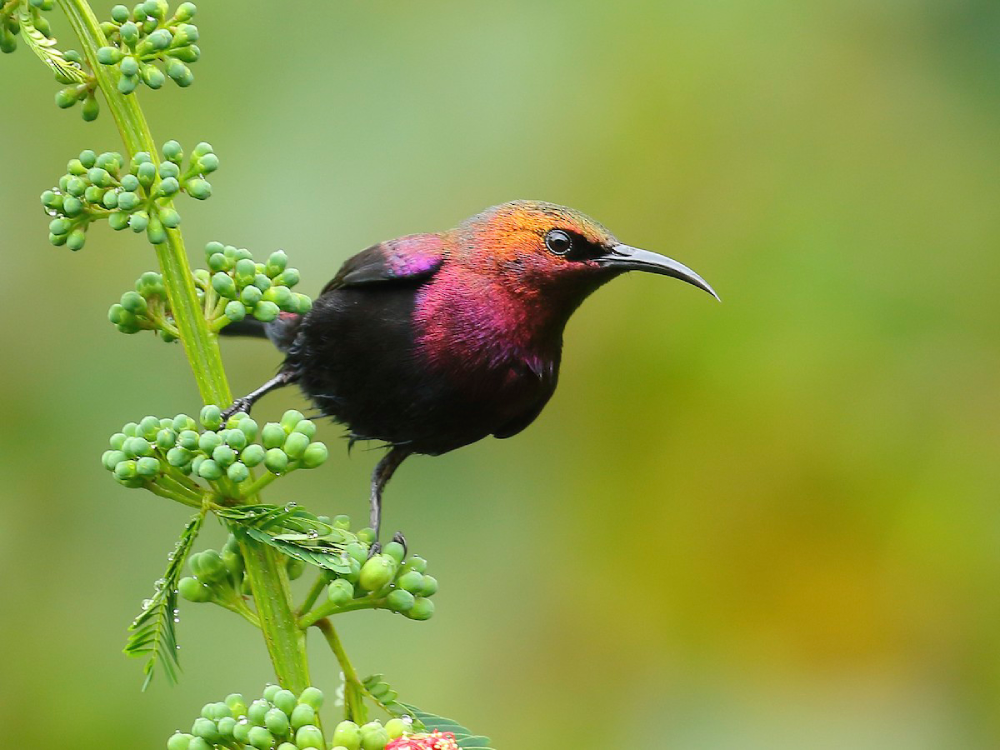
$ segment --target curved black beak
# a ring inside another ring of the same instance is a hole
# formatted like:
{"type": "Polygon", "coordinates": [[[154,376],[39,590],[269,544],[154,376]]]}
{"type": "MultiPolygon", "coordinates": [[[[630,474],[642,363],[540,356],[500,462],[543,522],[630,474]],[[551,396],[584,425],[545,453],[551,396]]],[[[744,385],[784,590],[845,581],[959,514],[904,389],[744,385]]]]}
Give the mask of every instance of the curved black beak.
{"type": "Polygon", "coordinates": [[[620,271],[641,271],[670,276],[681,280],[700,288],[720,301],[719,297],[709,284],[696,272],[684,265],[663,255],[622,244],[618,244],[612,247],[607,254],[596,259],[601,266],[620,271]]]}

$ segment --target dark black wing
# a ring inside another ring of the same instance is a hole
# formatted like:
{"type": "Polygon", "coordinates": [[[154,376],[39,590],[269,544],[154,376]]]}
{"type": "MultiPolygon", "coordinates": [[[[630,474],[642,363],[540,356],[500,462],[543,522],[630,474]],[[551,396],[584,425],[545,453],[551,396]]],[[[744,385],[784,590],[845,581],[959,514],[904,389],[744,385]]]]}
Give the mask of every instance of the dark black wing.
{"type": "Polygon", "coordinates": [[[345,262],[336,275],[323,289],[322,293],[345,287],[361,287],[373,284],[396,283],[418,283],[431,277],[440,267],[446,258],[442,237],[437,234],[416,234],[385,242],[372,246],[350,258],[345,262]]]}

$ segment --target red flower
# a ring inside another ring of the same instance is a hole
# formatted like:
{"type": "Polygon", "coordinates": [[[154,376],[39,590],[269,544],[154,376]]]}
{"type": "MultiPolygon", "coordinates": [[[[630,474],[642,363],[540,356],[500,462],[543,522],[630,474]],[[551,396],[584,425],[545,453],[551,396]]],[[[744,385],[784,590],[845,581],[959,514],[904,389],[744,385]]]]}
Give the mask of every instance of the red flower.
{"type": "Polygon", "coordinates": [[[400,737],[388,743],[385,750],[460,750],[453,733],[449,732],[442,733],[436,730],[430,734],[416,734],[400,737]]]}

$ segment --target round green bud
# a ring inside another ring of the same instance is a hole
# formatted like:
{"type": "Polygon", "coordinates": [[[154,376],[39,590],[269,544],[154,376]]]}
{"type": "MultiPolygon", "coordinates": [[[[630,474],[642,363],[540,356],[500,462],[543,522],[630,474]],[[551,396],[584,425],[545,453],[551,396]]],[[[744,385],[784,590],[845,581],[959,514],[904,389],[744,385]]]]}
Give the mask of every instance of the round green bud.
{"type": "Polygon", "coordinates": [[[386,603],[389,608],[398,612],[407,612],[414,606],[415,598],[413,594],[408,591],[402,589],[398,589],[391,592],[386,598],[386,603]]]}
{"type": "Polygon", "coordinates": [[[268,258],[265,271],[270,278],[278,275],[286,268],[288,259],[286,253],[280,250],[271,254],[268,258]]]}
{"type": "Polygon", "coordinates": [[[173,35],[169,29],[162,28],[155,31],[147,36],[147,41],[152,48],[156,51],[161,51],[169,47],[173,39],[173,35]]]}
{"type": "Polygon", "coordinates": [[[228,429],[225,439],[226,444],[238,452],[248,445],[248,439],[245,432],[237,428],[228,429]]]}
{"type": "Polygon", "coordinates": [[[210,183],[205,180],[199,178],[188,180],[185,186],[186,190],[191,197],[200,200],[204,200],[210,197],[212,193],[212,189],[210,183]]]}
{"type": "Polygon", "coordinates": [[[110,174],[107,170],[95,166],[89,169],[87,174],[89,179],[94,186],[105,188],[110,187],[112,183],[112,179],[110,174]]]}
{"type": "Polygon", "coordinates": [[[242,556],[237,552],[229,550],[223,550],[221,557],[228,572],[234,579],[239,580],[243,574],[245,566],[242,556]]]}
{"type": "Polygon", "coordinates": [[[200,553],[197,558],[192,555],[191,566],[197,577],[204,582],[209,583],[221,580],[227,575],[227,571],[218,551],[213,549],[209,549],[200,553]]]}
{"type": "Polygon", "coordinates": [[[345,553],[351,558],[360,563],[364,563],[367,559],[367,548],[365,545],[358,542],[350,542],[344,549],[345,553]]]}
{"type": "MultiPolygon", "coordinates": [[[[128,174],[123,176],[120,182],[122,189],[127,192],[134,192],[138,190],[140,186],[138,178],[131,174],[128,174]]],[[[119,199],[119,206],[120,204],[120,197],[119,199]]]]}
{"type": "Polygon", "coordinates": [[[210,459],[202,461],[198,469],[198,475],[207,480],[212,481],[216,480],[222,477],[223,473],[222,467],[216,462],[210,459]]]}
{"type": "Polygon", "coordinates": [[[54,235],[67,235],[73,225],[68,219],[58,218],[51,221],[49,225],[49,232],[54,235]]]}
{"type": "MultiPolygon", "coordinates": [[[[267,712],[271,708],[271,704],[266,698],[268,693],[266,688],[264,692],[265,698],[256,700],[251,703],[247,712],[247,716],[250,722],[257,726],[263,726],[265,716],[267,712]]],[[[275,686],[278,690],[281,687],[275,686]]]]}
{"type": "Polygon", "coordinates": [[[241,461],[247,466],[252,468],[260,464],[265,459],[265,449],[260,444],[250,444],[241,453],[241,461]]]}
{"type": "Polygon", "coordinates": [[[384,726],[386,732],[391,740],[400,738],[409,728],[409,725],[399,717],[388,720],[384,726]]]}
{"type": "Polygon", "coordinates": [[[435,607],[434,603],[430,599],[419,597],[415,601],[413,606],[405,615],[414,620],[429,620],[433,615],[435,607]]]}
{"type": "Polygon", "coordinates": [[[314,437],[317,429],[315,423],[307,419],[303,419],[298,422],[293,429],[293,432],[302,434],[311,439],[314,437]]]}
{"type": "Polygon", "coordinates": [[[246,286],[242,291],[240,295],[240,300],[248,307],[253,307],[261,301],[263,292],[256,286],[246,286]]]}
{"type": "Polygon", "coordinates": [[[420,573],[424,573],[427,568],[427,561],[423,558],[417,555],[413,555],[406,561],[406,567],[420,573]]]}
{"type": "Polygon", "coordinates": [[[232,448],[227,445],[219,445],[212,451],[212,457],[214,461],[224,468],[231,466],[236,460],[237,453],[232,448]]]}
{"type": "Polygon", "coordinates": [[[217,155],[213,154],[206,154],[198,159],[198,165],[202,174],[209,174],[217,170],[220,162],[217,155]]]}
{"type": "Polygon", "coordinates": [[[424,575],[422,581],[421,594],[426,598],[438,592],[438,580],[432,576],[424,575]]]}
{"type": "Polygon", "coordinates": [[[359,585],[366,591],[376,591],[387,585],[392,579],[396,571],[396,565],[394,560],[386,555],[379,554],[372,557],[364,563],[360,572],[359,585]]]}
{"type": "Polygon", "coordinates": [[[231,710],[233,715],[237,717],[245,715],[247,710],[245,700],[242,694],[234,693],[227,696],[224,701],[231,710]]]}
{"type": "Polygon", "coordinates": [[[265,467],[272,473],[277,474],[283,473],[287,468],[289,462],[288,457],[280,448],[274,448],[267,451],[265,456],[264,463],[265,467]]]}
{"type": "Polygon", "coordinates": [[[264,293],[264,300],[274,302],[281,310],[291,311],[295,306],[295,299],[293,294],[287,287],[274,285],[264,293]]]}
{"type": "Polygon", "coordinates": [[[62,109],[67,109],[75,105],[78,99],[75,87],[71,86],[57,91],[55,98],[56,106],[62,109]]]}
{"type": "Polygon", "coordinates": [[[220,734],[224,740],[233,737],[233,731],[237,723],[237,719],[230,715],[217,718],[217,726],[220,734]]]}
{"type": "Polygon", "coordinates": [[[119,31],[123,42],[130,46],[134,46],[138,40],[139,32],[137,25],[131,21],[125,21],[122,25],[119,31]]]}
{"type": "Polygon", "coordinates": [[[99,155],[97,155],[94,164],[107,170],[114,175],[118,174],[121,167],[124,163],[124,158],[120,153],[114,152],[104,152],[99,155]]]}
{"type": "Polygon", "coordinates": [[[230,270],[233,265],[232,261],[223,254],[221,253],[216,253],[208,258],[208,264],[210,269],[214,272],[221,272],[230,270]]]}
{"type": "Polygon", "coordinates": [[[263,322],[270,322],[276,319],[280,311],[279,307],[272,302],[266,301],[262,301],[254,307],[253,313],[255,317],[263,322]]]}
{"type": "Polygon", "coordinates": [[[122,429],[122,433],[129,437],[133,437],[139,434],[139,425],[134,422],[129,422],[124,425],[122,429]]]}
{"type": "Polygon", "coordinates": [[[192,418],[185,414],[178,414],[171,421],[171,426],[174,431],[178,433],[184,431],[196,429],[196,424],[192,418]]]}
{"type": "Polygon", "coordinates": [[[109,439],[109,445],[111,449],[116,451],[121,450],[128,436],[121,432],[112,435],[109,439]]]}
{"type": "Polygon", "coordinates": [[[139,164],[136,175],[141,185],[146,188],[150,187],[156,178],[157,174],[156,165],[150,161],[146,161],[139,164]]]}
{"type": "Polygon", "coordinates": [[[160,194],[164,196],[172,196],[178,192],[180,187],[176,177],[166,177],[162,179],[159,188],[160,194]]]}
{"type": "Polygon", "coordinates": [[[154,457],[142,457],[136,462],[137,472],[138,475],[145,478],[152,478],[159,474],[161,469],[160,461],[154,457]]]}
{"type": "Polygon", "coordinates": [[[256,267],[254,263],[251,259],[244,258],[237,261],[235,265],[236,274],[242,285],[252,284],[254,278],[256,274],[256,267]]]}
{"type": "Polygon", "coordinates": [[[269,449],[281,447],[284,443],[286,438],[286,433],[280,424],[272,422],[268,422],[264,427],[261,433],[261,441],[264,447],[269,449]]]}
{"type": "Polygon", "coordinates": [[[217,746],[201,737],[194,737],[189,745],[188,750],[212,750],[217,746]]]}
{"type": "Polygon", "coordinates": [[[350,517],[344,514],[339,514],[332,519],[331,523],[335,528],[343,530],[349,530],[351,526],[350,517]]]}
{"type": "Polygon", "coordinates": [[[402,562],[406,552],[406,549],[400,542],[392,541],[385,545],[384,552],[395,560],[397,564],[402,562]]]}
{"type": "Polygon", "coordinates": [[[83,204],[80,199],[72,196],[66,196],[63,200],[63,213],[69,217],[74,217],[79,215],[83,210],[83,204]]]}
{"type": "Polygon", "coordinates": [[[263,273],[258,273],[255,278],[254,285],[262,291],[266,291],[271,288],[272,284],[271,279],[263,273]]]}
{"type": "Polygon", "coordinates": [[[205,740],[212,744],[216,743],[221,739],[216,724],[211,720],[200,716],[194,723],[191,730],[192,734],[205,740]]]}
{"type": "Polygon", "coordinates": [[[176,446],[168,450],[166,456],[168,464],[176,468],[182,467],[189,463],[193,457],[189,451],[182,447],[176,446]]]}
{"type": "Polygon", "coordinates": [[[127,439],[123,446],[124,452],[131,458],[151,456],[153,452],[153,448],[149,441],[142,437],[132,437],[127,439]]]}
{"type": "MultiPolygon", "coordinates": [[[[283,689],[278,691],[271,701],[276,707],[288,717],[292,712],[297,704],[297,700],[295,694],[288,690],[283,689]]],[[[284,734],[284,732],[275,732],[279,734],[284,734]]]]}
{"type": "Polygon", "coordinates": [[[333,734],[332,741],[334,747],[341,746],[353,750],[359,750],[361,743],[361,735],[359,726],[355,723],[351,721],[342,721],[336,728],[333,734]]]}
{"type": "Polygon", "coordinates": [[[188,750],[193,737],[189,734],[177,732],[168,739],[167,746],[167,750],[188,750]]]}
{"type": "Polygon", "coordinates": [[[238,322],[242,320],[246,317],[247,311],[245,305],[241,302],[237,300],[233,300],[228,302],[225,308],[224,313],[227,319],[234,322],[238,322]]]}
{"type": "Polygon", "coordinates": [[[389,740],[388,734],[383,726],[377,722],[370,722],[360,728],[362,750],[384,750],[389,740]]]}
{"type": "Polygon", "coordinates": [[[222,443],[222,439],[217,433],[209,431],[201,434],[198,443],[198,448],[209,455],[222,443]]]}
{"type": "Polygon", "coordinates": [[[287,564],[287,573],[290,580],[296,580],[303,575],[307,564],[301,560],[294,558],[290,558],[287,564]]]}
{"type": "Polygon", "coordinates": [[[265,715],[264,720],[264,726],[274,735],[280,737],[285,736],[289,730],[289,718],[283,711],[278,708],[274,708],[269,710],[265,715]]]}
{"type": "Polygon", "coordinates": [[[77,228],[68,235],[65,243],[68,248],[73,251],[78,251],[84,246],[86,239],[85,231],[81,228],[77,228]]]}
{"type": "Polygon", "coordinates": [[[249,731],[252,726],[246,718],[239,720],[233,730],[233,736],[236,741],[245,745],[249,740],[249,731]]]}
{"type": "Polygon", "coordinates": [[[211,591],[203,584],[194,577],[183,577],[178,583],[178,591],[181,597],[189,601],[197,603],[203,603],[211,600],[211,591]]]}
{"type": "Polygon", "coordinates": [[[298,270],[294,268],[287,268],[272,280],[277,285],[281,285],[287,287],[292,287],[299,283],[300,279],[300,274],[298,270]]]}
{"type": "Polygon", "coordinates": [[[175,140],[170,140],[163,144],[162,152],[164,159],[179,164],[183,161],[183,151],[181,145],[175,140]]]}
{"type": "MultiPolygon", "coordinates": [[[[109,224],[113,230],[120,231],[129,226],[130,220],[130,216],[126,213],[119,211],[117,211],[109,215],[109,224]]],[[[112,192],[107,195],[117,195],[112,192]]]]}
{"type": "Polygon", "coordinates": [[[187,473],[198,475],[199,470],[201,465],[207,458],[201,455],[196,455],[192,460],[190,467],[190,472],[184,471],[187,473]]]}
{"type": "Polygon", "coordinates": [[[200,142],[193,148],[192,155],[195,157],[201,157],[207,154],[215,152],[213,148],[209,143],[205,142],[200,142]]]}
{"type": "Polygon", "coordinates": [[[278,684],[269,683],[262,692],[263,699],[273,704],[273,699],[278,692],[283,688],[278,684]]]}
{"type": "Polygon", "coordinates": [[[309,748],[314,748],[319,750],[323,750],[325,747],[321,730],[314,725],[305,725],[296,730],[295,741],[296,746],[301,750],[305,750],[309,748]]]}
{"type": "Polygon", "coordinates": [[[223,253],[224,249],[224,245],[220,242],[216,241],[209,241],[205,247],[205,256],[208,258],[217,253],[223,253]]]}
{"type": "Polygon", "coordinates": [[[304,703],[299,703],[292,711],[289,718],[291,727],[296,730],[306,725],[315,724],[316,718],[316,713],[313,707],[304,703]]]}
{"type": "Polygon", "coordinates": [[[134,56],[125,56],[120,62],[120,68],[124,76],[137,76],[139,67],[138,61],[134,56]]]}
{"type": "Polygon", "coordinates": [[[274,742],[274,737],[264,726],[255,726],[250,728],[248,735],[249,744],[258,750],[270,750],[274,742]]]}
{"type": "Polygon", "coordinates": [[[115,5],[111,11],[111,17],[116,23],[121,24],[129,20],[130,15],[127,7],[123,5],[115,5]]]}
{"type": "Polygon", "coordinates": [[[123,95],[132,94],[137,87],[140,79],[136,76],[123,75],[118,79],[117,88],[123,95]]]}
{"type": "Polygon", "coordinates": [[[359,529],[356,535],[359,541],[370,546],[376,539],[376,533],[371,527],[359,529]]]}
{"type": "Polygon", "coordinates": [[[197,9],[194,3],[190,2],[185,2],[179,5],[175,13],[175,18],[179,21],[189,21],[195,14],[197,9]]]}
{"type": "Polygon", "coordinates": [[[138,315],[144,314],[147,310],[147,302],[138,292],[132,291],[128,291],[122,295],[120,303],[123,308],[133,314],[138,315]]]}
{"type": "Polygon", "coordinates": [[[61,205],[61,196],[52,190],[45,190],[41,195],[41,201],[43,205],[48,208],[56,208],[61,205]]]}
{"type": "Polygon", "coordinates": [[[142,64],[140,67],[140,76],[143,82],[152,89],[156,90],[162,88],[166,80],[166,76],[155,65],[149,64],[142,64]]]}
{"type": "Polygon", "coordinates": [[[178,445],[185,449],[192,451],[199,449],[200,435],[196,431],[188,429],[179,433],[178,438],[178,445]]]}
{"type": "Polygon", "coordinates": [[[301,467],[309,469],[316,468],[325,462],[328,457],[328,450],[325,444],[320,442],[314,442],[309,444],[302,454],[300,461],[301,467]]]}
{"type": "Polygon", "coordinates": [[[423,575],[415,570],[409,570],[401,575],[397,580],[397,584],[399,588],[408,592],[416,594],[422,592],[423,582],[423,575]]]}
{"type": "Polygon", "coordinates": [[[115,478],[121,481],[133,480],[138,478],[136,463],[134,460],[126,460],[118,463],[114,469],[115,478]]]}
{"type": "Polygon", "coordinates": [[[127,456],[123,451],[114,449],[103,452],[102,456],[102,465],[109,471],[114,471],[117,465],[120,463],[128,460],[127,456]]]}
{"type": "Polygon", "coordinates": [[[221,428],[222,424],[222,417],[220,408],[212,403],[203,407],[199,416],[199,421],[206,430],[217,430],[221,428]]]}
{"type": "Polygon", "coordinates": [[[277,746],[277,750],[298,750],[295,744],[288,742],[283,742],[277,746]]]}
{"type": "Polygon", "coordinates": [[[280,423],[285,432],[290,433],[295,429],[300,422],[305,421],[305,418],[303,414],[297,410],[292,409],[285,412],[282,416],[280,423]]]}
{"type": "Polygon", "coordinates": [[[303,690],[299,697],[299,703],[309,706],[318,712],[324,703],[324,694],[320,689],[310,686],[303,690]]]}
{"type": "Polygon", "coordinates": [[[159,168],[159,172],[161,179],[167,179],[169,178],[178,179],[180,174],[180,170],[177,164],[168,161],[160,164],[159,168]]]}
{"type": "Polygon", "coordinates": [[[150,243],[156,245],[165,243],[167,239],[166,231],[160,218],[154,215],[150,217],[147,229],[147,237],[150,243]]]}
{"type": "Polygon", "coordinates": [[[85,189],[84,197],[86,201],[94,205],[98,205],[102,203],[104,194],[104,190],[96,185],[91,185],[85,189]]]}
{"type": "Polygon", "coordinates": [[[157,433],[156,440],[157,447],[164,451],[169,451],[176,443],[177,435],[172,429],[164,428],[157,433]]]}
{"type": "MultiPolygon", "coordinates": [[[[79,197],[84,195],[87,186],[86,182],[78,177],[74,177],[68,180],[66,188],[66,192],[75,197],[79,197]]],[[[65,197],[64,199],[64,206],[65,204],[65,197]]]]}
{"type": "Polygon", "coordinates": [[[134,192],[128,191],[124,191],[118,194],[117,203],[118,208],[124,211],[131,211],[137,208],[140,204],[140,197],[134,192]]]}
{"type": "Polygon", "coordinates": [[[231,276],[223,272],[218,272],[212,276],[212,285],[218,294],[229,299],[235,299],[237,292],[235,283],[231,276]]]}
{"type": "Polygon", "coordinates": [[[290,459],[299,459],[310,444],[310,440],[306,435],[296,432],[289,434],[284,442],[283,449],[290,459]]]}

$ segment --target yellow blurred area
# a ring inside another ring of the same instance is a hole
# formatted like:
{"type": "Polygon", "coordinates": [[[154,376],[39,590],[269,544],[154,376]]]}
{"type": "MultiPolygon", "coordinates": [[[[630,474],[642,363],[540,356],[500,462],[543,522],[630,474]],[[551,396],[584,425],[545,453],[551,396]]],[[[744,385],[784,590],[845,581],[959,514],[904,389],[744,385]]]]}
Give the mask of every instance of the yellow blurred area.
{"type": "MultiPolygon", "coordinates": [[[[210,141],[222,160],[210,202],[178,204],[192,257],[211,239],[248,247],[260,258],[281,247],[302,272],[301,291],[315,295],[346,257],[382,238],[449,227],[487,206],[519,197],[569,204],[597,218],[626,242],[668,254],[705,275],[725,302],[664,278],[629,276],[596,293],[569,324],[560,389],[537,423],[519,437],[407,462],[387,491],[386,527],[403,529],[441,583],[435,619],[418,624],[376,612],[345,616],[341,634],[362,673],[383,672],[405,700],[463,721],[504,748],[971,750],[1000,747],[1000,385],[999,295],[1000,6],[989,0],[851,0],[683,3],[646,1],[275,3],[202,0],[197,18],[203,51],[191,89],[138,92],[157,140],[210,141]]],[[[0,256],[3,262],[0,465],[0,720],[8,746],[22,748],[159,747],[206,703],[236,690],[256,695],[271,674],[261,639],[242,621],[216,608],[185,604],[181,613],[182,683],[139,692],[141,666],[120,656],[126,627],[162,570],[187,513],[165,501],[117,486],[98,463],[107,436],[131,419],[197,410],[200,404],[180,347],[115,332],[105,311],[155,259],[144,240],[96,226],[80,254],[49,246],[39,197],[80,150],[122,148],[107,111],[91,126],[51,103],[57,85],[25,47],[0,59],[0,256]]],[[[269,499],[298,500],[317,513],[365,514],[368,473],[379,454],[358,448],[349,457],[339,427],[324,423],[319,434],[333,449],[324,468],[279,482],[269,499]]],[[[263,341],[224,341],[233,391],[245,392],[270,376],[280,359],[263,341]]],[[[339,680],[335,663],[316,639],[313,680],[332,695],[339,680]]],[[[304,401],[292,391],[262,401],[257,417],[272,418],[304,401]]]]}

